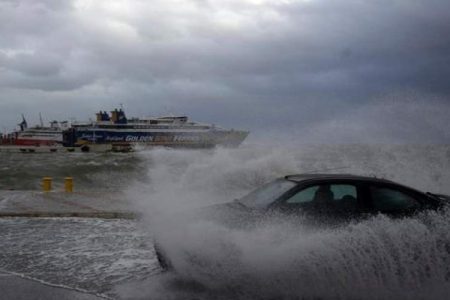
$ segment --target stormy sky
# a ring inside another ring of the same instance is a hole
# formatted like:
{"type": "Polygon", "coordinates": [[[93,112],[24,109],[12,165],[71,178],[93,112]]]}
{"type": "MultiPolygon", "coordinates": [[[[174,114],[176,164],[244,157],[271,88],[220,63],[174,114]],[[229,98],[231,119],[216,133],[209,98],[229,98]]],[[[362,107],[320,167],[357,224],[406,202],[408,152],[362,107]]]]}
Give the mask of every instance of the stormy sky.
{"type": "Polygon", "coordinates": [[[59,119],[89,120],[97,110],[110,110],[122,104],[129,116],[184,114],[195,120],[251,130],[253,137],[281,136],[310,142],[450,142],[450,0],[153,0],[118,1],[110,0],[45,1],[33,0],[0,0],[0,131],[11,130],[20,120],[23,112],[31,123],[37,123],[39,111],[46,120],[59,119]]]}

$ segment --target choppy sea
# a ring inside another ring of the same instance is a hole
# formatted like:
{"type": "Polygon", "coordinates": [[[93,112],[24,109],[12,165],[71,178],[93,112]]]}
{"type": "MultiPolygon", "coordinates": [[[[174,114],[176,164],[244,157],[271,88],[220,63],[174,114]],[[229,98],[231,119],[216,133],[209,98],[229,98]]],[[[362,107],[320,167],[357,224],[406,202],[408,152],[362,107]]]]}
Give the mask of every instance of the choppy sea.
{"type": "Polygon", "coordinates": [[[81,290],[111,298],[124,299],[447,299],[450,292],[450,211],[427,213],[413,218],[394,220],[382,215],[337,228],[311,230],[291,226],[282,222],[246,231],[226,229],[219,224],[200,221],[186,224],[171,216],[190,209],[237,198],[271,179],[288,174],[307,172],[334,173],[348,173],[387,178],[426,191],[450,195],[450,145],[362,145],[270,146],[262,144],[253,144],[234,149],[192,150],[157,149],[127,154],[63,153],[0,153],[0,190],[38,190],[42,176],[53,176],[56,189],[62,187],[64,177],[73,176],[77,191],[122,191],[129,202],[130,208],[141,212],[144,216],[138,220],[113,220],[70,218],[0,218],[0,269],[50,284],[81,290]],[[166,235],[173,240],[173,253],[180,267],[177,274],[162,273],[154,254],[153,239],[154,234],[166,235]],[[192,253],[202,261],[192,264],[192,253]]]}

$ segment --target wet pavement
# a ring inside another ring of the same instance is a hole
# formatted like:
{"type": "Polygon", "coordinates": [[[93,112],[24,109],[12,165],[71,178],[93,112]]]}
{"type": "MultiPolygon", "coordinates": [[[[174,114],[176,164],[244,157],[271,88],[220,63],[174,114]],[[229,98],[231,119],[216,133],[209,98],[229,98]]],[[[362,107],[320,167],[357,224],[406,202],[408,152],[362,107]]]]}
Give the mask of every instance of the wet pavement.
{"type": "Polygon", "coordinates": [[[17,276],[17,275],[0,272],[0,288],[1,294],[0,298],[3,299],[28,300],[28,299],[43,300],[94,300],[105,299],[105,298],[82,292],[59,287],[51,286],[40,282],[17,276]]]}
{"type": "Polygon", "coordinates": [[[116,296],[112,289],[115,284],[142,279],[159,272],[159,266],[154,255],[151,240],[138,224],[130,205],[120,192],[78,192],[70,193],[54,191],[50,192],[3,190],[0,194],[0,237],[3,246],[0,252],[0,283],[0,299],[100,299],[99,296],[112,297],[116,296]],[[74,291],[75,290],[87,291],[92,294],[74,291]],[[23,278],[11,274],[20,274],[23,278]]]}
{"type": "Polygon", "coordinates": [[[2,243],[0,250],[0,270],[6,273],[18,274],[50,284],[89,292],[96,295],[106,295],[110,297],[115,297],[114,287],[125,283],[148,278],[161,271],[153,250],[152,239],[144,228],[135,220],[121,219],[75,218],[0,218],[0,239],[2,243]]]}

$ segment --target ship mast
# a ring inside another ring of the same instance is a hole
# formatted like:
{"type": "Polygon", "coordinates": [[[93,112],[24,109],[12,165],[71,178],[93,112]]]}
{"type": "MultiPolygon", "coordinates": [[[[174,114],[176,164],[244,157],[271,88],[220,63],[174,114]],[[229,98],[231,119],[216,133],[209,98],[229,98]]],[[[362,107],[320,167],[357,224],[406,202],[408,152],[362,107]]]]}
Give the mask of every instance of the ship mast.
{"type": "Polygon", "coordinates": [[[43,127],[44,127],[42,116],[40,112],[39,112],[40,126],[43,127]]]}
{"type": "Polygon", "coordinates": [[[22,114],[22,121],[19,125],[22,132],[23,131],[27,128],[27,124],[26,120],[24,116],[24,114],[22,114]]]}

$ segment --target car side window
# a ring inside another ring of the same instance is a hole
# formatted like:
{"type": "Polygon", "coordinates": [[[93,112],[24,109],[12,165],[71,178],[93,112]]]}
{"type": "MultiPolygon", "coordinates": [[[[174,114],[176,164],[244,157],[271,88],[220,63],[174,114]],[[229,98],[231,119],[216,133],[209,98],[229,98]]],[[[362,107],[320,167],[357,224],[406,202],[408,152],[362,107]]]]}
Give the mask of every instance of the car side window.
{"type": "Polygon", "coordinates": [[[288,199],[287,198],[286,203],[291,204],[298,204],[311,202],[314,198],[314,196],[319,187],[317,184],[316,186],[312,186],[301,190],[288,199]]]}
{"type": "Polygon", "coordinates": [[[301,190],[289,198],[284,202],[289,205],[294,204],[303,204],[307,205],[308,203],[315,204],[324,204],[329,203],[338,205],[342,204],[343,205],[356,206],[357,202],[357,190],[356,186],[349,184],[321,184],[317,185],[311,186],[301,190]]]}
{"type": "Polygon", "coordinates": [[[391,188],[385,187],[371,186],[370,189],[373,207],[375,211],[384,212],[395,212],[406,211],[420,207],[420,203],[415,199],[409,195],[401,191],[391,188]]]}

